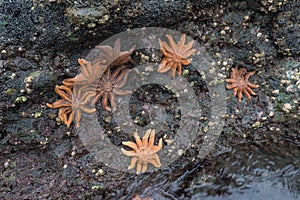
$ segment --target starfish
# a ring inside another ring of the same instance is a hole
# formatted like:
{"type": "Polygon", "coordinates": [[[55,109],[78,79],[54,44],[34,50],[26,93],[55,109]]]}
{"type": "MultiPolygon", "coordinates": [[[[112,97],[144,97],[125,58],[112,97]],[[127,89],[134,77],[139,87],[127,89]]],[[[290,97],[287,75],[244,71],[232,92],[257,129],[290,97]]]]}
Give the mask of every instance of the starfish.
{"type": "Polygon", "coordinates": [[[135,47],[134,45],[129,51],[121,52],[121,47],[120,40],[119,38],[115,41],[114,46],[114,48],[113,48],[109,46],[96,46],[97,49],[101,50],[106,54],[105,58],[108,64],[112,66],[118,66],[126,64],[128,62],[134,63],[133,58],[132,60],[131,55],[134,51],[135,47]]]}
{"type": "Polygon", "coordinates": [[[110,103],[114,112],[116,110],[115,95],[124,95],[131,94],[131,90],[121,90],[121,88],[126,84],[128,77],[128,73],[131,71],[128,69],[124,69],[126,68],[124,65],[119,67],[111,74],[111,72],[110,68],[108,68],[99,81],[96,90],[96,94],[92,104],[93,106],[102,96],[102,104],[105,110],[111,111],[111,109],[108,105],[110,101],[110,103]]]}
{"type": "Polygon", "coordinates": [[[187,45],[184,45],[186,37],[185,33],[180,37],[180,41],[176,44],[173,39],[171,35],[166,35],[167,39],[168,37],[169,44],[159,39],[160,49],[164,57],[157,71],[160,73],[164,73],[170,70],[171,70],[171,77],[174,78],[176,73],[176,69],[178,71],[178,75],[181,75],[182,71],[182,65],[187,65],[191,63],[193,59],[189,58],[195,51],[196,53],[196,49],[191,49],[193,45],[194,41],[190,41],[187,45]]]}
{"type": "Polygon", "coordinates": [[[96,83],[108,66],[106,63],[108,63],[104,60],[100,61],[99,60],[95,61],[88,61],[84,59],[78,59],[78,63],[80,64],[81,72],[80,74],[73,78],[64,79],[63,84],[70,87],[73,87],[74,83],[82,85],[87,85],[91,86],[96,83]]]}
{"type": "Polygon", "coordinates": [[[121,150],[124,155],[132,157],[131,162],[132,163],[128,166],[128,170],[132,169],[136,166],[136,172],[138,175],[141,171],[144,172],[147,170],[148,164],[149,163],[153,165],[153,166],[157,168],[161,166],[160,160],[158,154],[157,156],[157,152],[161,150],[162,146],[162,138],[159,139],[158,146],[155,146],[154,144],[155,130],[148,129],[146,133],[141,140],[137,132],[134,132],[134,136],[136,143],[130,141],[124,142],[122,142],[122,144],[129,147],[133,149],[134,150],[128,151],[123,148],[121,150]]]}
{"type": "Polygon", "coordinates": [[[47,103],[46,105],[51,108],[59,108],[59,112],[58,115],[61,120],[69,127],[75,116],[75,119],[76,127],[80,127],[80,123],[81,115],[82,111],[90,114],[96,111],[96,109],[87,107],[86,105],[94,95],[95,93],[91,91],[83,91],[87,88],[85,87],[81,87],[75,86],[73,87],[73,91],[68,87],[64,85],[60,86],[57,85],[55,88],[55,92],[62,98],[51,104],[47,103]]]}
{"type": "Polygon", "coordinates": [[[240,102],[242,99],[242,94],[244,93],[245,96],[249,99],[251,99],[251,95],[256,95],[256,93],[251,89],[254,88],[258,88],[259,86],[260,85],[253,84],[248,81],[248,79],[256,72],[251,72],[247,73],[247,69],[244,68],[238,69],[238,67],[234,68],[232,68],[232,72],[231,77],[230,79],[226,79],[226,83],[227,82],[232,84],[226,86],[227,89],[232,89],[233,87],[234,92],[234,96],[238,95],[238,101],[240,102]]]}

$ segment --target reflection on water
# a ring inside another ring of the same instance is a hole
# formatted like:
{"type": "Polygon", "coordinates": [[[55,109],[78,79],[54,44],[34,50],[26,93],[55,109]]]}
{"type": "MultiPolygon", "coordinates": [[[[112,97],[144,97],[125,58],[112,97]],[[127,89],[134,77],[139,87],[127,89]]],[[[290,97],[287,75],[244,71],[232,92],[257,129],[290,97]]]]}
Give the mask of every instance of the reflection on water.
{"type": "Polygon", "coordinates": [[[260,143],[252,144],[246,143],[233,146],[230,151],[218,155],[214,155],[203,161],[189,161],[187,155],[178,161],[155,172],[142,174],[138,176],[124,188],[118,192],[117,199],[131,199],[136,193],[142,198],[148,197],[154,199],[171,200],[195,200],[202,199],[215,200],[219,199],[246,200],[263,200],[300,199],[300,144],[283,142],[282,143],[270,144],[260,143]]]}
{"type": "Polygon", "coordinates": [[[255,144],[257,145],[242,144],[234,147],[232,151],[223,155],[213,159],[208,173],[200,172],[192,182],[189,188],[185,190],[188,193],[192,193],[192,199],[246,199],[261,199],[265,200],[270,199],[274,200],[278,199],[300,199],[300,150],[299,145],[285,143],[283,144],[255,144]]]}

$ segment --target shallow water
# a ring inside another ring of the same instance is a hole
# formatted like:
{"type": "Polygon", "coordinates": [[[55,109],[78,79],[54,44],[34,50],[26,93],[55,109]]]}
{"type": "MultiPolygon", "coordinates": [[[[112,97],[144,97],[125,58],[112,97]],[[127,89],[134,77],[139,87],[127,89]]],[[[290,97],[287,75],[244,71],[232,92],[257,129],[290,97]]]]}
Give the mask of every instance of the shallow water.
{"type": "Polygon", "coordinates": [[[192,192],[192,199],[241,199],[245,200],[250,199],[270,199],[274,200],[278,199],[300,199],[300,152],[299,145],[288,143],[284,143],[282,144],[261,144],[257,145],[241,144],[234,147],[232,151],[214,159],[212,162],[212,169],[217,170],[214,172],[202,173],[193,179],[190,189],[186,189],[186,192],[192,192]]]}

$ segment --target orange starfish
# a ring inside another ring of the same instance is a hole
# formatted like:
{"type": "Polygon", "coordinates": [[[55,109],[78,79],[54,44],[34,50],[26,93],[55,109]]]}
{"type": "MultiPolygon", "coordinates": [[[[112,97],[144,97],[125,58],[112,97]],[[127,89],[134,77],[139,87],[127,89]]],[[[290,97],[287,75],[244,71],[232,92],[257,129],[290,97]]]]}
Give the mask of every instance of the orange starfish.
{"type": "Polygon", "coordinates": [[[122,142],[122,144],[129,147],[133,149],[134,150],[128,151],[122,148],[121,150],[124,155],[132,157],[131,162],[132,163],[128,166],[128,170],[132,169],[136,166],[136,172],[138,175],[141,171],[143,172],[147,171],[148,163],[150,163],[155,167],[160,167],[161,165],[159,157],[156,153],[161,150],[162,146],[162,138],[159,139],[158,146],[154,146],[154,144],[155,130],[148,129],[146,133],[141,140],[137,132],[134,132],[134,137],[136,141],[136,143],[130,141],[124,142],[122,142]]]}
{"type": "Polygon", "coordinates": [[[173,39],[171,35],[165,35],[168,39],[170,45],[163,41],[159,40],[160,45],[160,49],[162,53],[165,57],[163,58],[161,63],[157,71],[160,73],[164,73],[170,70],[171,70],[171,77],[174,78],[176,73],[176,69],[178,71],[178,75],[181,75],[182,71],[182,65],[187,65],[191,63],[193,59],[189,58],[195,51],[196,53],[196,49],[191,49],[193,45],[194,41],[190,41],[187,45],[184,45],[186,37],[185,33],[180,37],[180,41],[176,44],[173,39]]]}
{"type": "Polygon", "coordinates": [[[79,127],[80,125],[81,112],[92,113],[96,111],[96,109],[94,108],[88,108],[86,105],[95,94],[94,92],[90,91],[84,91],[85,87],[82,87],[78,88],[77,86],[73,87],[73,91],[68,87],[64,85],[60,86],[57,85],[55,88],[55,92],[60,96],[63,98],[58,100],[52,104],[47,103],[46,105],[51,108],[59,108],[59,111],[58,115],[61,120],[69,127],[74,117],[75,117],[76,127],[79,127]]]}
{"type": "Polygon", "coordinates": [[[108,68],[99,81],[96,90],[96,94],[92,104],[93,106],[102,96],[102,104],[104,109],[110,111],[111,111],[111,109],[108,105],[110,101],[110,103],[113,110],[114,111],[116,110],[115,95],[124,95],[131,94],[131,90],[121,90],[122,87],[126,84],[130,70],[128,68],[127,70],[125,66],[121,66],[114,70],[115,71],[111,74],[110,68],[108,68]]]}
{"type": "Polygon", "coordinates": [[[256,93],[250,88],[258,88],[259,86],[260,85],[253,84],[248,81],[248,79],[256,72],[251,72],[247,73],[247,69],[244,68],[238,69],[238,67],[234,68],[232,68],[232,72],[231,77],[230,79],[226,79],[226,83],[227,82],[232,84],[226,86],[227,89],[232,89],[233,87],[234,92],[234,96],[238,95],[238,101],[240,102],[242,99],[242,94],[244,93],[245,96],[249,99],[251,99],[251,95],[256,95],[256,93]]]}

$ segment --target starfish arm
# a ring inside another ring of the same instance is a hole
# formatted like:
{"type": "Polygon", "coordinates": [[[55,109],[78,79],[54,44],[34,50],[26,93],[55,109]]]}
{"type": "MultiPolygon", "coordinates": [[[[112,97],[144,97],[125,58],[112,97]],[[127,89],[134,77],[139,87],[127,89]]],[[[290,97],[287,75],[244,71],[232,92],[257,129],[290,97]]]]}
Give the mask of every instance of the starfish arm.
{"type": "Polygon", "coordinates": [[[182,64],[180,63],[176,64],[179,65],[177,67],[178,75],[181,75],[182,73],[182,64]]]}
{"type": "Polygon", "coordinates": [[[194,43],[194,42],[192,39],[188,44],[183,46],[182,51],[183,52],[185,52],[191,49],[194,43]]]}
{"type": "Polygon", "coordinates": [[[109,100],[113,111],[116,111],[116,107],[115,98],[113,94],[111,92],[108,96],[108,98],[109,100]]]}
{"type": "MultiPolygon", "coordinates": [[[[108,55],[112,55],[113,51],[112,47],[107,45],[102,46],[98,45],[96,46],[95,47],[95,48],[103,51],[104,53],[108,55]]],[[[108,63],[107,63],[105,64],[110,64],[108,63]]]]}
{"type": "Polygon", "coordinates": [[[132,91],[130,90],[121,90],[117,88],[114,88],[113,91],[114,94],[122,96],[127,95],[132,93],[132,91]]]}
{"type": "Polygon", "coordinates": [[[66,127],[70,127],[71,122],[72,122],[74,117],[74,113],[70,107],[65,107],[67,108],[60,108],[59,111],[58,115],[61,120],[68,126],[66,127]],[[68,120],[67,118],[68,116],[68,120]]]}
{"type": "Polygon", "coordinates": [[[95,58],[95,59],[91,61],[92,65],[98,68],[101,68],[108,67],[107,62],[108,61],[102,58],[95,58]]]}
{"type": "Polygon", "coordinates": [[[172,67],[170,74],[171,78],[174,78],[176,74],[176,70],[173,68],[172,67]]]}
{"type": "Polygon", "coordinates": [[[191,63],[192,61],[192,59],[182,59],[181,62],[183,65],[187,65],[191,63]]]}
{"type": "MultiPolygon", "coordinates": [[[[134,151],[128,151],[123,148],[121,148],[121,152],[126,156],[133,157],[131,156],[135,156],[138,154],[134,151]]],[[[123,145],[123,142],[122,143],[123,145]]]]}
{"type": "Polygon", "coordinates": [[[233,68],[232,69],[231,79],[236,79],[237,75],[238,69],[237,67],[233,68]]]}
{"type": "Polygon", "coordinates": [[[95,112],[96,110],[96,108],[88,108],[87,106],[83,105],[81,105],[80,109],[86,113],[91,114],[95,112]]]}
{"type": "Polygon", "coordinates": [[[171,68],[175,70],[176,72],[178,65],[178,63],[177,62],[173,62],[171,66],[171,68]]]}
{"type": "Polygon", "coordinates": [[[239,90],[238,93],[238,101],[240,102],[242,99],[242,90],[239,90]]]}
{"type": "Polygon", "coordinates": [[[70,102],[72,101],[71,97],[72,99],[72,93],[71,89],[63,85],[61,86],[56,85],[55,90],[55,92],[65,100],[70,102]]]}
{"type": "Polygon", "coordinates": [[[162,53],[165,57],[173,58],[174,56],[174,55],[166,51],[162,48],[160,49],[162,53]]]}
{"type": "Polygon", "coordinates": [[[147,171],[148,165],[147,167],[147,163],[142,163],[142,171],[143,173],[147,171]]]}
{"type": "Polygon", "coordinates": [[[117,67],[117,69],[115,69],[114,73],[112,75],[111,79],[116,79],[116,78],[120,73],[122,70],[126,68],[126,66],[124,65],[117,67]]]}
{"type": "Polygon", "coordinates": [[[60,99],[55,102],[51,104],[47,103],[45,104],[50,108],[58,108],[71,106],[71,103],[67,101],[64,100],[64,99],[60,99]]]}
{"type": "Polygon", "coordinates": [[[161,65],[160,63],[158,70],[157,68],[157,72],[162,73],[164,73],[170,70],[170,67],[165,64],[167,64],[167,60],[163,59],[161,65]]]}
{"type": "Polygon", "coordinates": [[[112,69],[108,68],[107,67],[106,74],[107,79],[110,79],[111,77],[111,70],[112,69]]]}
{"type": "Polygon", "coordinates": [[[82,91],[81,87],[82,88],[85,86],[80,87],[79,85],[75,85],[73,88],[72,93],[72,100],[73,102],[75,98],[76,99],[81,96],[81,89],[82,91]]]}
{"type": "Polygon", "coordinates": [[[192,49],[190,50],[189,50],[183,53],[181,57],[185,59],[189,57],[194,53],[196,52],[196,49],[192,49]]]}
{"type": "Polygon", "coordinates": [[[178,41],[178,45],[177,45],[179,50],[183,48],[186,40],[186,34],[183,34],[181,37],[179,43],[178,41]]]}
{"type": "Polygon", "coordinates": [[[139,149],[140,148],[142,147],[142,142],[137,132],[135,131],[133,136],[134,136],[136,143],[139,149]]]}
{"type": "Polygon", "coordinates": [[[131,162],[129,166],[128,165],[128,170],[130,170],[134,168],[136,164],[137,160],[136,156],[135,158],[134,156],[131,160],[131,162]]]}
{"type": "Polygon", "coordinates": [[[248,89],[246,89],[242,90],[242,91],[247,98],[247,99],[251,99],[251,96],[247,90],[248,89]]]}
{"type": "Polygon", "coordinates": [[[237,82],[236,79],[227,79],[224,81],[231,83],[236,83],[237,82]]]}
{"type": "Polygon", "coordinates": [[[69,107],[63,107],[61,108],[60,108],[58,112],[58,116],[61,120],[62,121],[65,123],[68,113],[72,112],[71,108],[69,107]]]}
{"type": "Polygon", "coordinates": [[[96,49],[102,50],[106,55],[105,57],[106,65],[108,66],[112,63],[114,58],[113,57],[113,50],[111,46],[106,46],[108,45],[102,46],[98,45],[97,47],[96,45],[96,49]]]}
{"type": "MultiPolygon", "coordinates": [[[[244,79],[244,75],[247,73],[247,69],[245,68],[240,68],[237,72],[237,76],[243,79],[244,79]]],[[[236,68],[237,70],[237,67],[236,68]]]]}
{"type": "Polygon", "coordinates": [[[167,38],[169,42],[171,48],[175,51],[177,48],[177,46],[171,35],[166,35],[167,38]]]}
{"type": "Polygon", "coordinates": [[[156,154],[154,154],[153,157],[153,159],[150,159],[149,162],[150,163],[155,167],[158,168],[162,165],[161,164],[159,156],[156,154]]]}
{"type": "Polygon", "coordinates": [[[104,93],[100,92],[96,94],[91,104],[92,106],[96,104],[103,95],[103,94],[104,93]]]}
{"type": "Polygon", "coordinates": [[[149,146],[154,146],[155,130],[153,128],[152,130],[150,129],[148,130],[151,130],[151,132],[149,139],[149,146]]]}
{"type": "Polygon", "coordinates": [[[71,88],[72,87],[73,87],[75,80],[75,78],[69,78],[65,79],[62,81],[63,85],[64,85],[71,88]]]}
{"type": "Polygon", "coordinates": [[[260,85],[253,84],[249,82],[247,82],[247,85],[252,88],[258,88],[259,86],[260,85]]]}
{"type": "Polygon", "coordinates": [[[84,105],[86,105],[94,96],[95,98],[95,92],[89,91],[87,92],[85,92],[83,96],[82,96],[80,100],[81,100],[81,104],[84,105]]]}
{"type": "Polygon", "coordinates": [[[174,54],[174,51],[166,42],[162,41],[159,39],[160,49],[162,49],[172,54],[174,54]]]}
{"type": "Polygon", "coordinates": [[[245,77],[245,81],[249,81],[248,80],[250,77],[251,76],[256,73],[254,72],[250,72],[246,74],[245,77]]]}
{"type": "Polygon", "coordinates": [[[158,145],[159,146],[153,146],[151,147],[152,153],[156,153],[161,150],[162,146],[162,138],[160,138],[158,145]]]}
{"type": "Polygon", "coordinates": [[[81,72],[80,74],[75,76],[74,79],[74,84],[82,84],[87,82],[88,81],[87,77],[85,77],[81,72]]]}
{"type": "Polygon", "coordinates": [[[132,60],[131,56],[130,56],[132,53],[128,51],[124,52],[121,52],[118,58],[114,60],[112,64],[110,65],[115,66],[116,66],[125,64],[130,61],[132,60]]]}
{"type": "Polygon", "coordinates": [[[238,91],[238,87],[235,87],[234,90],[233,95],[236,96],[238,91]]]}
{"type": "Polygon", "coordinates": [[[114,80],[115,84],[116,89],[117,88],[121,88],[127,83],[129,72],[132,70],[127,69],[125,70],[120,74],[118,78],[114,80]]]}
{"type": "Polygon", "coordinates": [[[122,142],[122,144],[131,148],[135,151],[138,151],[138,145],[137,147],[136,143],[129,141],[125,142],[122,142]]]}
{"type": "Polygon", "coordinates": [[[87,78],[91,77],[92,73],[92,68],[93,68],[90,61],[88,61],[84,59],[78,59],[78,63],[80,64],[81,72],[86,78],[87,78]]]}
{"type": "Polygon", "coordinates": [[[136,174],[139,174],[141,172],[142,164],[142,163],[138,161],[136,165],[136,174]]]}
{"type": "Polygon", "coordinates": [[[231,83],[233,84],[227,85],[226,86],[227,89],[231,89],[237,87],[237,84],[235,83],[231,83]]]}
{"type": "Polygon", "coordinates": [[[105,93],[102,98],[102,104],[104,109],[108,111],[111,111],[111,108],[108,107],[108,95],[109,94],[105,93]]]}
{"type": "Polygon", "coordinates": [[[256,94],[250,87],[246,86],[245,89],[252,95],[256,95],[256,94]]]}
{"type": "Polygon", "coordinates": [[[143,146],[147,146],[148,145],[148,141],[150,133],[151,133],[151,129],[148,129],[142,139],[143,146]]]}
{"type": "Polygon", "coordinates": [[[81,113],[80,109],[76,109],[75,111],[74,109],[75,117],[75,125],[77,129],[80,125],[81,113]]]}

